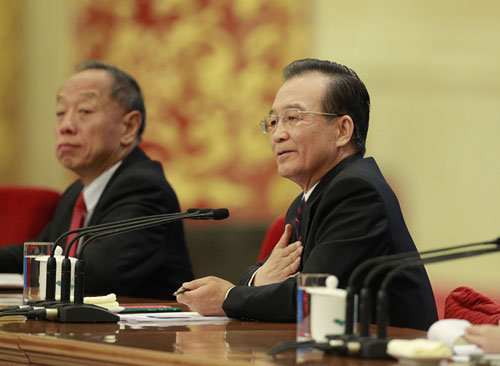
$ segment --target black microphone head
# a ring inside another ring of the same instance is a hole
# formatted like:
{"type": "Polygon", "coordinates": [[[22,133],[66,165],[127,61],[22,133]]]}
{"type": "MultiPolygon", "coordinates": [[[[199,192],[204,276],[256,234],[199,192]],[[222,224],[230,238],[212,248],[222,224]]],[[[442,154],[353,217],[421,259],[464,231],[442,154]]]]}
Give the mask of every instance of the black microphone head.
{"type": "Polygon", "coordinates": [[[229,218],[229,212],[227,208],[219,208],[213,210],[213,219],[216,220],[222,220],[227,218],[228,216],[229,218]]]}

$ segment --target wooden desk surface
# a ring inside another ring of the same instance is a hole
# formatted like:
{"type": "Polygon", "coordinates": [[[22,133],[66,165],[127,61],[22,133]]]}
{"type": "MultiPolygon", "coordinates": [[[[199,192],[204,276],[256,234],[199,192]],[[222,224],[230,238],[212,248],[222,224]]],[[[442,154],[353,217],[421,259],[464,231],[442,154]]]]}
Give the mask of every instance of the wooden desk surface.
{"type": "MultiPolygon", "coordinates": [[[[296,340],[296,324],[280,323],[233,321],[218,325],[204,324],[183,326],[135,325],[123,322],[115,324],[67,324],[48,321],[27,320],[20,316],[0,318],[0,364],[6,363],[16,365],[34,364],[39,365],[203,365],[344,365],[352,366],[363,365],[388,365],[397,364],[396,360],[368,360],[332,355],[326,355],[319,351],[286,351],[273,360],[266,355],[270,348],[280,342],[296,340]]],[[[425,332],[409,329],[389,328],[389,336],[393,338],[410,338],[425,337],[425,332]]]]}

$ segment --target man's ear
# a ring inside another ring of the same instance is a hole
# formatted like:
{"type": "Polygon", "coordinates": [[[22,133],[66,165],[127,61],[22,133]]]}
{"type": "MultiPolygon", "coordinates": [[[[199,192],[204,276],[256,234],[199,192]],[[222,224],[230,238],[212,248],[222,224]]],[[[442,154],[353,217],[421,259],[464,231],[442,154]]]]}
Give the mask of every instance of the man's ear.
{"type": "Polygon", "coordinates": [[[136,110],[132,110],[134,111],[129,112],[123,116],[122,120],[123,134],[122,132],[121,145],[128,146],[136,140],[138,132],[141,126],[142,122],[142,116],[140,112],[136,110]]]}
{"type": "Polygon", "coordinates": [[[337,133],[337,142],[336,140],[337,147],[343,147],[347,145],[351,140],[352,136],[354,132],[354,123],[352,119],[349,115],[340,116],[337,122],[338,126],[337,133]]]}

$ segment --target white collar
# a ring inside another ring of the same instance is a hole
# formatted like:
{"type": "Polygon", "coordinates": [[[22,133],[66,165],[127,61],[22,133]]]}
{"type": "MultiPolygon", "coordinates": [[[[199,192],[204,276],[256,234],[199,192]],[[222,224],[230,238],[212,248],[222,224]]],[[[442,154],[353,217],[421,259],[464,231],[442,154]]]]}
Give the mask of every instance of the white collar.
{"type": "Polygon", "coordinates": [[[85,223],[86,225],[101,196],[104,190],[112,176],[121,164],[122,162],[121,160],[114,165],[99,176],[95,179],[87,186],[83,187],[83,192],[85,204],[86,204],[87,212],[85,219],[85,223]]]}
{"type": "Polygon", "coordinates": [[[319,183],[319,180],[315,185],[302,195],[306,202],[310,196],[315,188],[319,183]]]}

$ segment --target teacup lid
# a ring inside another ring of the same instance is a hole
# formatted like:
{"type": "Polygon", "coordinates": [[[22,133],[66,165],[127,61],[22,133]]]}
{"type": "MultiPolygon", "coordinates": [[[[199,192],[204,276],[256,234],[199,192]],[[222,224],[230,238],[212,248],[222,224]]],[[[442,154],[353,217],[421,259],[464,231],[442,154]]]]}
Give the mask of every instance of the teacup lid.
{"type": "Polygon", "coordinates": [[[327,295],[344,296],[345,296],[345,290],[343,289],[339,289],[337,288],[338,284],[338,279],[337,277],[333,275],[329,275],[326,279],[325,283],[326,287],[311,287],[307,288],[307,292],[311,294],[327,295]]]}

